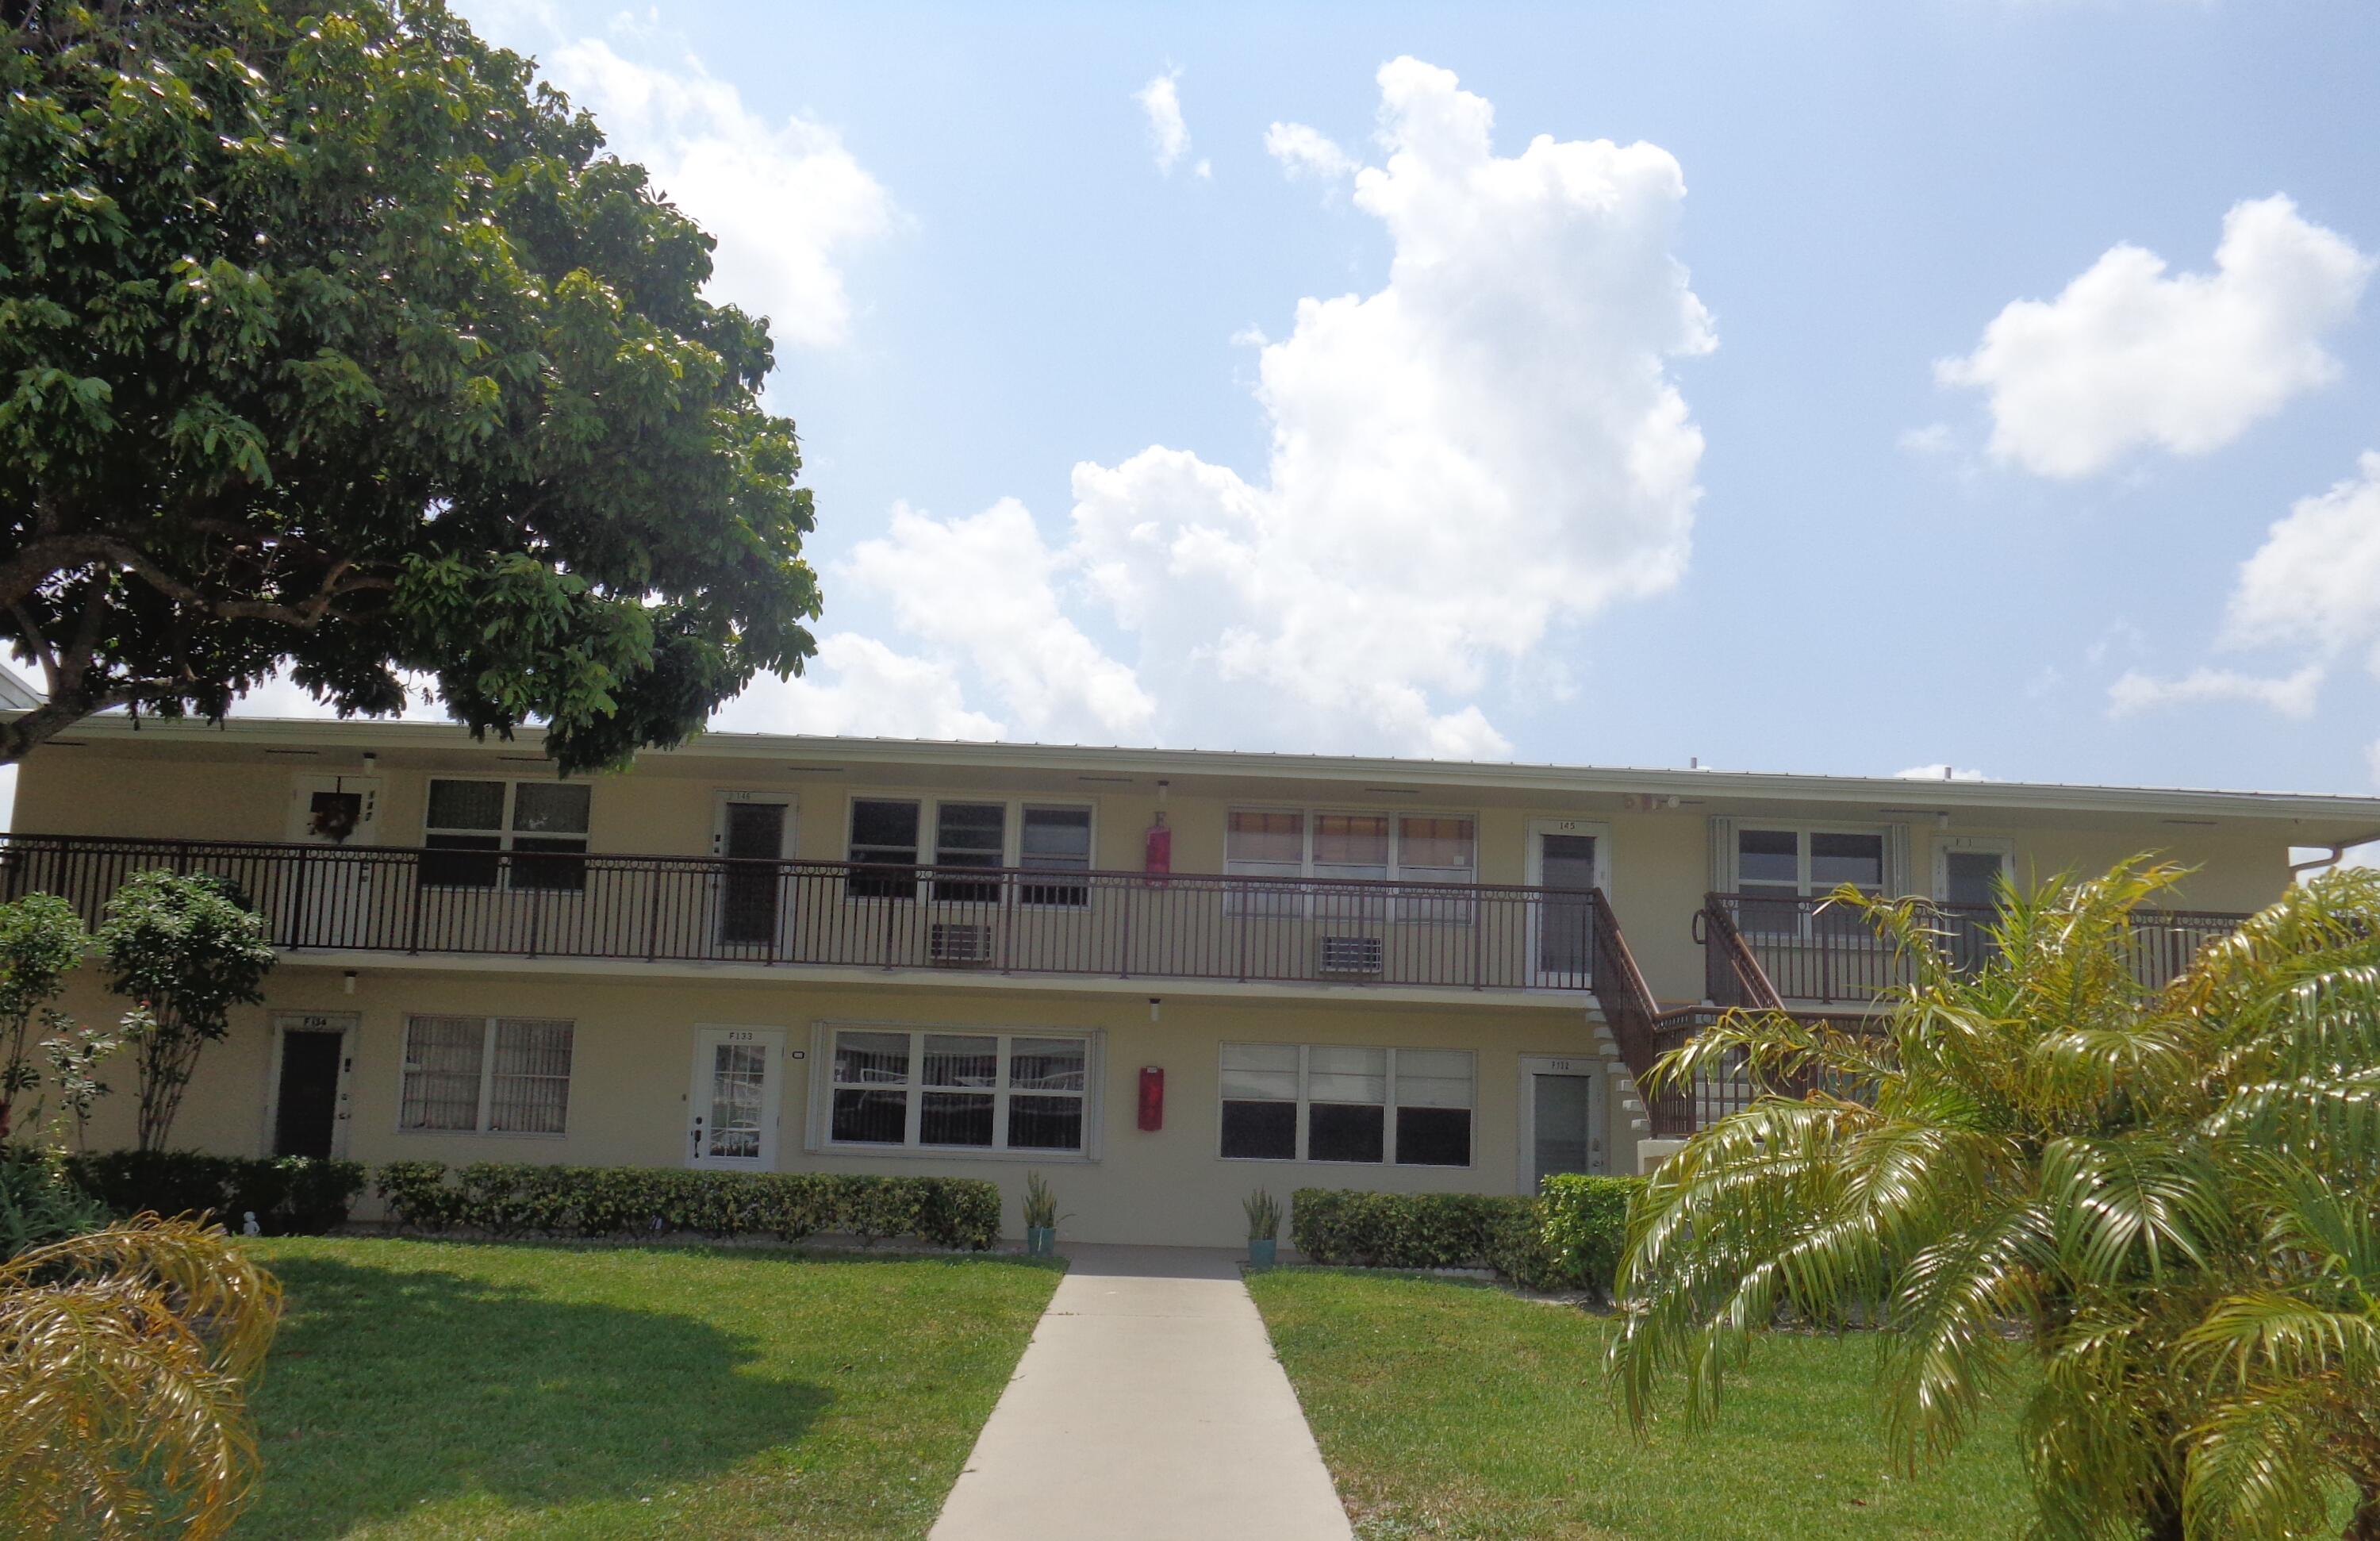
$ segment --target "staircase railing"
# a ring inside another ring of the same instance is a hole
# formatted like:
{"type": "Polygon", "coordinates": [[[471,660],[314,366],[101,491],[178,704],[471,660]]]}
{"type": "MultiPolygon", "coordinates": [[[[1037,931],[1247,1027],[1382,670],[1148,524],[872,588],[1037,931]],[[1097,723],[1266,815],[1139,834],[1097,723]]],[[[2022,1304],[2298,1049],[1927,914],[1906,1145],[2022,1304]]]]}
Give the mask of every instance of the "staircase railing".
{"type": "Polygon", "coordinates": [[[1641,1085],[1659,1052],[1656,1043],[1659,1008],[1632,954],[1609,901],[1598,888],[1590,900],[1593,991],[1624,1062],[1641,1085]]]}
{"type": "Polygon", "coordinates": [[[1718,1011],[1698,1005],[1662,1011],[1634,960],[1609,899],[1597,890],[1593,904],[1593,978],[1596,996],[1607,1025],[1645,1104],[1651,1135],[1659,1138],[1682,1138],[1750,1099],[1732,1077],[1702,1075],[1682,1086],[1652,1086],[1650,1071],[1662,1055],[1683,1045],[1718,1018],[1718,1011]]]}
{"type": "Polygon", "coordinates": [[[1710,893],[1696,918],[1696,939],[1704,947],[1706,1000],[1716,1007],[1782,1011],[1784,1001],[1737,923],[1726,895],[1710,893]]]}

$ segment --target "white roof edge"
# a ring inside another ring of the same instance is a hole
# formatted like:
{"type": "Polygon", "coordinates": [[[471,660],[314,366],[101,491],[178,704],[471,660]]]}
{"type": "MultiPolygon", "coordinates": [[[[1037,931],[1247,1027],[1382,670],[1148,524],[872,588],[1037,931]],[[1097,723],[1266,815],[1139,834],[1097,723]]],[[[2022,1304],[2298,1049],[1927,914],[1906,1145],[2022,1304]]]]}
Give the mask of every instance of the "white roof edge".
{"type": "Polygon", "coordinates": [[[44,699],[43,694],[30,685],[6,662],[0,662],[0,710],[11,712],[31,710],[42,705],[44,699]]]}
{"type": "MultiPolygon", "coordinates": [[[[1920,812],[1975,807],[2368,820],[2380,837],[2380,796],[1717,770],[1430,760],[1293,753],[709,733],[676,751],[646,751],[647,758],[672,755],[724,758],[1100,771],[1143,775],[1238,775],[1333,782],[1371,781],[1418,786],[1462,785],[1554,792],[1694,795],[1900,806],[1920,812]]],[[[509,744],[492,736],[475,742],[455,723],[361,720],[234,718],[217,725],[193,720],[130,720],[112,714],[85,720],[61,736],[112,739],[155,734],[178,738],[212,737],[249,745],[522,753],[542,744],[542,730],[524,729],[509,744]]]]}

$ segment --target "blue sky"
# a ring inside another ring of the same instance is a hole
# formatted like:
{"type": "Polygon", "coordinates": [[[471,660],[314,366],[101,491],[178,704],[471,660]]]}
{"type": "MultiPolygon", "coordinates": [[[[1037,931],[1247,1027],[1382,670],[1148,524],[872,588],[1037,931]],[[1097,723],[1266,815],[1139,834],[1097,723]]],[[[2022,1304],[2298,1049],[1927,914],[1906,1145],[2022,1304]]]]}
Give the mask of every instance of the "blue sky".
{"type": "Polygon", "coordinates": [[[1914,0],[1898,5],[1094,8],[689,5],[662,11],[460,0],[483,32],[535,55],[722,241],[719,291],[772,316],[782,346],[773,402],[799,419],[818,502],[827,649],[805,682],[757,688],[720,721],[747,727],[1864,772],[1947,764],[1997,778],[2367,791],[2380,783],[2380,152],[2368,89],[2380,76],[2380,10],[2273,0],[1914,0]]]}

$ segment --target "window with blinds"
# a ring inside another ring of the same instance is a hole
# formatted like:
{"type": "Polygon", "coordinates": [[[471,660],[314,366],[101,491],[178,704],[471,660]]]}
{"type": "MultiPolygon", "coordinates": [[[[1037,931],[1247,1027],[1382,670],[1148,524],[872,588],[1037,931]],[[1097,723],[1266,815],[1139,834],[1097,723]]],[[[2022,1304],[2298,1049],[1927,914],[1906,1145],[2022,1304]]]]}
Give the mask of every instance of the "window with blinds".
{"type": "Polygon", "coordinates": [[[1280,888],[1236,892],[1226,897],[1230,912],[1288,916],[1311,913],[1324,919],[1430,921],[1465,925],[1473,915],[1471,895],[1427,890],[1347,889],[1285,881],[1307,879],[1427,884],[1475,884],[1477,877],[1476,823],[1471,816],[1240,807],[1228,809],[1223,869],[1229,875],[1285,880],[1280,888]]]}
{"type": "Polygon", "coordinates": [[[575,1024],[568,1021],[530,1018],[418,1015],[407,1019],[399,1116],[400,1130],[559,1135],[566,1130],[575,1024]]]}
{"type": "Polygon", "coordinates": [[[1465,1167],[1471,1164],[1475,1071],[1471,1052],[1340,1045],[1225,1044],[1220,1048],[1220,1155],[1226,1159],[1465,1167]]]}
{"type": "Polygon", "coordinates": [[[828,1118],[829,1144],[946,1150],[1080,1152],[1086,1148],[1091,1093],[1088,1037],[1075,1035],[848,1028],[830,1032],[828,1118]]]}
{"type": "Polygon", "coordinates": [[[427,886],[578,892],[584,891],[591,791],[587,783],[433,778],[430,783],[419,880],[427,886]]]}

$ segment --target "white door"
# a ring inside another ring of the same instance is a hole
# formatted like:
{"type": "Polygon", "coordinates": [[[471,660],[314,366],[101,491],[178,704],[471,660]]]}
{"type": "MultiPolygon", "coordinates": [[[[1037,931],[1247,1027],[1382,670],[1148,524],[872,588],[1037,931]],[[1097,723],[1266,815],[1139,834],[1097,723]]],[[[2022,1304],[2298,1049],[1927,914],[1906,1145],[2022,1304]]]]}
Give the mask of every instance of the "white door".
{"type": "Polygon", "coordinates": [[[1521,1061],[1519,1191],[1535,1195],[1547,1176],[1563,1173],[1602,1173],[1609,1170],[1605,1143],[1604,1075],[1596,1060],[1525,1057],[1521,1061]]]}
{"type": "Polygon", "coordinates": [[[793,806],[786,795],[732,791],[719,793],[715,803],[712,855],[725,862],[710,878],[712,944],[728,956],[770,957],[781,952],[793,908],[793,880],[789,871],[778,864],[791,857],[794,848],[793,806]]]}
{"type": "Polygon", "coordinates": [[[1530,886],[1552,891],[1536,901],[1530,920],[1529,949],[1531,977],[1540,987],[1578,988],[1589,983],[1592,971],[1593,911],[1584,891],[1607,886],[1609,838],[1605,827],[1591,821],[1539,819],[1529,824],[1526,881],[1530,886]]]}
{"type": "Polygon", "coordinates": [[[781,1029],[704,1027],[698,1029],[689,1100],[689,1165],[696,1168],[762,1171],[775,1170],[785,1035],[781,1029]]]}
{"type": "MultiPolygon", "coordinates": [[[[370,945],[374,940],[374,880],[382,867],[368,855],[307,854],[275,879],[286,941],[291,946],[330,948],[370,945]]],[[[302,845],[361,852],[378,844],[377,811],[382,783],[377,776],[303,774],[294,778],[288,839],[302,845]]]]}

